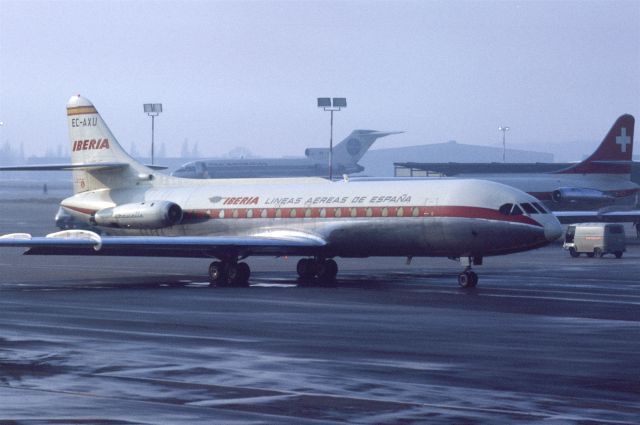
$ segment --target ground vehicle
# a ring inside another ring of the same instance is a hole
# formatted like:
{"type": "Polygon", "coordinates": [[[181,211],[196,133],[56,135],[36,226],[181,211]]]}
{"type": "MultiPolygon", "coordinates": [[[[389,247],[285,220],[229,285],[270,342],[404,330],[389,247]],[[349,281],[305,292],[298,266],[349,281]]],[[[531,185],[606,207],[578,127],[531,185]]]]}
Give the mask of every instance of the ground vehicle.
{"type": "Polygon", "coordinates": [[[582,253],[586,253],[587,257],[592,257],[596,256],[601,257],[609,253],[614,254],[617,258],[621,258],[626,248],[626,242],[624,228],[622,224],[616,223],[583,223],[581,224],[569,225],[565,234],[564,249],[568,250],[572,257],[577,257],[582,253]]]}

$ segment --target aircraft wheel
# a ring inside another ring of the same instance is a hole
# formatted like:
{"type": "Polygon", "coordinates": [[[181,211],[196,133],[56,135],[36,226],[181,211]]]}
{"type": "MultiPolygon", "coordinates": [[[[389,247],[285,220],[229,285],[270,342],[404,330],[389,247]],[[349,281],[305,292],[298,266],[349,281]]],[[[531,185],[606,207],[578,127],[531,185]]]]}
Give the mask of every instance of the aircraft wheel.
{"type": "Polygon", "coordinates": [[[594,256],[601,258],[604,256],[604,252],[599,248],[595,248],[594,251],[594,256]]]}
{"type": "Polygon", "coordinates": [[[622,257],[623,253],[622,251],[616,251],[614,254],[617,259],[618,257],[618,259],[622,257]]]}
{"type": "Polygon", "coordinates": [[[571,257],[576,258],[580,256],[580,253],[575,250],[575,248],[569,248],[569,253],[571,257]]]}
{"type": "Polygon", "coordinates": [[[301,279],[311,279],[315,275],[314,264],[313,260],[308,258],[303,258],[298,261],[296,268],[298,274],[301,279]]]}
{"type": "Polygon", "coordinates": [[[210,286],[218,286],[223,283],[224,272],[224,268],[222,262],[218,261],[210,263],[209,270],[209,278],[210,286]]]}
{"type": "Polygon", "coordinates": [[[332,259],[328,259],[323,262],[319,263],[318,267],[317,276],[319,280],[324,281],[332,281],[336,278],[338,271],[338,267],[336,262],[332,259]]]}
{"type": "Polygon", "coordinates": [[[244,287],[248,286],[248,281],[250,274],[250,270],[249,266],[245,263],[240,263],[236,264],[230,264],[228,267],[225,285],[229,286],[244,287]]]}
{"type": "Polygon", "coordinates": [[[236,285],[245,287],[249,286],[249,280],[251,272],[249,265],[243,262],[237,264],[237,268],[236,285]]]}
{"type": "Polygon", "coordinates": [[[587,257],[592,258],[594,257],[594,252],[590,252],[586,253],[587,257]]]}
{"type": "Polygon", "coordinates": [[[463,288],[471,288],[476,287],[478,281],[478,277],[476,273],[468,269],[467,271],[460,273],[458,277],[458,281],[459,285],[463,288]]]}

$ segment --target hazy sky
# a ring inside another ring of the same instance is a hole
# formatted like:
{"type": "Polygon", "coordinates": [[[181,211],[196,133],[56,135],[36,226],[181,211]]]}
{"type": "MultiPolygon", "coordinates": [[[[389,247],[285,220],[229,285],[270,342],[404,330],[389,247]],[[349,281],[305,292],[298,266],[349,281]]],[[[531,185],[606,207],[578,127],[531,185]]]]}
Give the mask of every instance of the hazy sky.
{"type": "Polygon", "coordinates": [[[162,102],[165,110],[156,120],[156,142],[166,144],[168,154],[177,155],[185,138],[198,143],[200,153],[219,156],[240,145],[262,156],[302,155],[305,147],[328,145],[329,113],[316,109],[318,96],[345,96],[349,107],[335,115],[335,139],[340,140],[352,129],[404,130],[408,133],[379,140],[375,147],[381,148],[456,140],[461,143],[500,145],[499,124],[511,126],[506,142],[513,148],[555,152],[557,161],[577,158],[591,151],[620,114],[630,113],[640,118],[640,1],[422,1],[410,2],[390,1],[258,1],[0,1],[0,122],[0,142],[23,143],[27,153],[43,154],[47,146],[68,145],[65,106],[70,96],[79,93],[91,99],[126,150],[135,142],[139,151],[149,150],[151,121],[142,111],[142,103],[162,102]]]}

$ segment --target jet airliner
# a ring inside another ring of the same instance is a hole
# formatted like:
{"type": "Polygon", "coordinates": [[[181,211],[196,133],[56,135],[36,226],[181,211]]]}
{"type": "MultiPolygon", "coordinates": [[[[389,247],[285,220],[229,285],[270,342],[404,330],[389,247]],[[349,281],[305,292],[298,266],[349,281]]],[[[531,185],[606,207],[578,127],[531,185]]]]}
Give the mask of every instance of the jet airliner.
{"type": "MultiPolygon", "coordinates": [[[[40,237],[18,232],[0,237],[0,246],[28,247],[26,254],[197,257],[214,259],[208,268],[211,286],[248,285],[250,270],[244,259],[250,256],[302,256],[296,266],[301,279],[334,279],[338,271],[335,257],[400,256],[410,258],[420,256],[457,258],[465,268],[457,278],[462,287],[474,287],[479,279],[470,266],[482,264],[484,257],[526,251],[544,246],[561,236],[561,224],[535,198],[517,189],[494,182],[471,179],[446,179],[427,181],[386,181],[366,182],[334,181],[318,178],[192,180],[163,175],[137,162],[125,152],[90,101],[80,95],[71,97],[67,105],[68,126],[71,145],[71,164],[58,166],[73,171],[74,195],[61,201],[61,207],[79,221],[96,226],[108,234],[104,236],[85,230],[67,230],[40,237]]],[[[1,167],[5,170],[38,169],[31,167],[1,167]]]]}
{"type": "MultiPolygon", "coordinates": [[[[264,158],[230,159],[208,159],[189,162],[183,165],[171,174],[176,177],[205,179],[203,178],[289,177],[328,176],[329,148],[306,148],[304,158],[264,158]]],[[[370,130],[354,130],[350,135],[333,148],[333,175],[338,176],[360,172],[365,169],[357,163],[377,139],[389,135],[403,133],[401,132],[385,132],[370,130]]]]}
{"type": "MultiPolygon", "coordinates": [[[[482,169],[481,164],[457,164],[453,167],[443,164],[429,164],[407,163],[407,167],[444,172],[449,168],[457,169],[454,173],[449,175],[464,178],[482,178],[509,185],[524,191],[536,197],[559,218],[562,223],[572,223],[588,221],[627,221],[640,222],[640,210],[633,210],[639,203],[640,186],[631,180],[631,171],[635,120],[632,115],[624,114],[617,119],[596,150],[585,160],[562,169],[546,173],[524,172],[501,173],[465,171],[482,169]]],[[[489,164],[483,168],[488,169],[489,164]]]]}

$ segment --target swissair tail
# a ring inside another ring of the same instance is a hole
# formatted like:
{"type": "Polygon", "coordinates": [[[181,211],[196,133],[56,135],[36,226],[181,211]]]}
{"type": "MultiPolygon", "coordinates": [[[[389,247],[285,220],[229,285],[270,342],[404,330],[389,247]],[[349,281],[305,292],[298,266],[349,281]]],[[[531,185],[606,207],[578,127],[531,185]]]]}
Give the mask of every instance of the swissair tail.
{"type": "Polygon", "coordinates": [[[122,188],[132,186],[143,181],[150,181],[154,179],[153,171],[138,162],[124,151],[92,103],[87,99],[79,95],[71,97],[67,104],[68,127],[71,146],[71,163],[76,166],[73,170],[74,193],[103,188],[122,188]]]}
{"type": "Polygon", "coordinates": [[[559,174],[630,174],[633,148],[634,118],[632,115],[626,114],[618,118],[603,140],[600,145],[593,154],[583,161],[568,168],[555,172],[559,174]]]}

